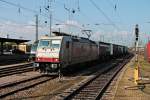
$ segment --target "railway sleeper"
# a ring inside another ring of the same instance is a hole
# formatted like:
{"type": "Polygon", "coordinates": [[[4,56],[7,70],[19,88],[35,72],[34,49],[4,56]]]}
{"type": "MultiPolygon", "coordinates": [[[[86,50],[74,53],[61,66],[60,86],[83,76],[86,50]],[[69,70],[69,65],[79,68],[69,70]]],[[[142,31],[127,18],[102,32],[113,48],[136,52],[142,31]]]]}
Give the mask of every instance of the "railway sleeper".
{"type": "Polygon", "coordinates": [[[83,90],[78,93],[90,92],[96,92],[98,91],[94,89],[90,90],[92,89],[85,89],[87,90],[83,90]]]}
{"type": "Polygon", "coordinates": [[[91,94],[92,95],[88,94],[89,95],[84,94],[86,95],[80,95],[73,97],[77,99],[82,98],[88,99],[89,98],[93,98],[90,100],[93,100],[95,97],[95,95],[91,94]]]}
{"type": "Polygon", "coordinates": [[[86,90],[90,89],[91,90],[96,89],[94,90],[98,90],[102,88],[99,86],[95,87],[91,87],[84,90],[86,90]]]}
{"type": "MultiPolygon", "coordinates": [[[[8,91],[4,92],[1,94],[0,93],[0,98],[2,98],[14,93],[20,91],[34,86],[38,84],[40,84],[49,80],[50,79],[42,79],[44,80],[38,79],[37,82],[30,84],[26,84],[26,85],[21,83],[21,85],[17,87],[12,87],[10,88],[11,90],[10,89],[8,93],[8,91]]],[[[33,81],[33,80],[32,79],[32,81],[33,81]]],[[[30,83],[31,83],[31,82],[30,81],[30,83]]]]}
{"type": "Polygon", "coordinates": [[[4,73],[0,75],[0,77],[9,76],[9,75],[18,74],[26,72],[33,71],[32,67],[31,69],[28,69],[24,70],[26,69],[15,72],[14,70],[14,72],[4,73]]]}
{"type": "Polygon", "coordinates": [[[95,83],[91,83],[87,86],[99,86],[99,84],[103,84],[108,80],[102,80],[104,81],[99,81],[95,83]]]}
{"type": "Polygon", "coordinates": [[[74,100],[93,100],[95,98],[91,97],[75,97],[74,100]]]}
{"type": "Polygon", "coordinates": [[[19,66],[15,67],[17,66],[13,67],[3,68],[0,69],[0,73],[6,71],[4,72],[12,70],[16,70],[28,67],[31,67],[31,65],[29,66],[19,66]]]}
{"type": "Polygon", "coordinates": [[[8,73],[11,72],[15,72],[24,70],[29,69],[33,69],[33,67],[27,67],[25,68],[18,69],[12,70],[11,70],[0,72],[0,74],[8,73]]]}

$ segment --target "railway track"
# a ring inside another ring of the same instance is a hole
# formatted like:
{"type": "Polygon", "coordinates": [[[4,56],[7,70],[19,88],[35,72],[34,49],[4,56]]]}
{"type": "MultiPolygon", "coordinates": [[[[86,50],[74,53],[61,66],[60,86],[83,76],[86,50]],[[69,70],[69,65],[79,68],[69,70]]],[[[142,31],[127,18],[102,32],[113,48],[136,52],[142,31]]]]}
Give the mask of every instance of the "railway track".
{"type": "Polygon", "coordinates": [[[25,72],[33,71],[33,65],[32,67],[33,63],[26,63],[28,64],[18,65],[10,67],[0,68],[0,77],[9,76],[10,75],[17,74],[25,72]]]}
{"type": "Polygon", "coordinates": [[[97,72],[95,76],[80,86],[76,89],[73,90],[68,93],[68,92],[65,94],[60,95],[60,99],[67,100],[73,99],[74,100],[76,99],[81,100],[79,99],[86,100],[99,100],[102,96],[105,91],[113,79],[122,68],[130,59],[130,58],[122,62],[121,60],[119,63],[115,64],[111,67],[104,69],[103,71],[97,72]]]}
{"type": "Polygon", "coordinates": [[[9,96],[17,92],[25,90],[33,87],[39,84],[43,83],[52,79],[57,78],[53,76],[54,77],[51,77],[47,75],[38,75],[36,76],[35,76],[31,78],[21,80],[5,84],[1,85],[0,86],[0,98],[5,98],[3,97],[9,96]]]}

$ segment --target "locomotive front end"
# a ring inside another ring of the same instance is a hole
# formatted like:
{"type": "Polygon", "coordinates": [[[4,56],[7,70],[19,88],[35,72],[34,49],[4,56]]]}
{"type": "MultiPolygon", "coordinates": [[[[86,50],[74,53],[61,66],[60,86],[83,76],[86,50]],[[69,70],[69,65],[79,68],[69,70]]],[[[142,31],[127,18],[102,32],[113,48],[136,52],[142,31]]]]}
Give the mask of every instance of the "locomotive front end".
{"type": "Polygon", "coordinates": [[[48,73],[57,72],[59,68],[60,64],[60,54],[61,42],[61,38],[54,38],[50,37],[49,39],[41,39],[39,42],[36,54],[36,59],[35,61],[39,67],[41,72],[44,73],[48,73]]]}

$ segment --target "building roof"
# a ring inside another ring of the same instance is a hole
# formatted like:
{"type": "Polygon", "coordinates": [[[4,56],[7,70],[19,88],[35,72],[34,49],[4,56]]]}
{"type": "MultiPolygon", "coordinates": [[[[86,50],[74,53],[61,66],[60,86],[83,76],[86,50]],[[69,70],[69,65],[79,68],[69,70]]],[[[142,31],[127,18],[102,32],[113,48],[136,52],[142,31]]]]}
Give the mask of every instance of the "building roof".
{"type": "Polygon", "coordinates": [[[72,36],[70,34],[62,32],[53,31],[53,34],[57,36],[72,36]]]}
{"type": "Polygon", "coordinates": [[[18,39],[5,38],[0,37],[0,42],[13,42],[18,43],[29,42],[31,40],[18,39]]]}

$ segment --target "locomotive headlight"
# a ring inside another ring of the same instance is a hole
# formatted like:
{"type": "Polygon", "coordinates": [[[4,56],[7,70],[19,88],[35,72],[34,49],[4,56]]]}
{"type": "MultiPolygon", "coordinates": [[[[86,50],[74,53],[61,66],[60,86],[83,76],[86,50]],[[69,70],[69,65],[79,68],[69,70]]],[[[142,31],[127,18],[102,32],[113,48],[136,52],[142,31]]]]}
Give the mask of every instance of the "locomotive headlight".
{"type": "Polygon", "coordinates": [[[36,61],[39,61],[39,58],[36,58],[36,61]]]}
{"type": "Polygon", "coordinates": [[[51,68],[56,69],[57,68],[57,64],[51,64],[51,68]]]}
{"type": "Polygon", "coordinates": [[[58,61],[57,57],[55,60],[56,61],[58,61]]]}
{"type": "Polygon", "coordinates": [[[39,63],[33,63],[34,68],[35,67],[39,67],[39,63]]]}
{"type": "Polygon", "coordinates": [[[38,58],[38,62],[40,59],[41,58],[38,58]]]}

